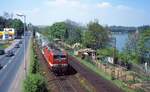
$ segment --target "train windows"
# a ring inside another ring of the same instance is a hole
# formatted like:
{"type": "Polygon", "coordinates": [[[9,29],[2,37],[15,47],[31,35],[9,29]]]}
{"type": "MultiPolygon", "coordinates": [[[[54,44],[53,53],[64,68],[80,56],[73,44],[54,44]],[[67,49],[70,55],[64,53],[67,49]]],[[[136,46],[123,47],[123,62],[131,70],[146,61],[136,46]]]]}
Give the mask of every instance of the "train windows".
{"type": "Polygon", "coordinates": [[[61,55],[61,56],[62,59],[66,59],[66,56],[65,55],[61,55]]]}
{"type": "Polygon", "coordinates": [[[59,59],[59,55],[54,55],[54,59],[59,59]]]}
{"type": "Polygon", "coordinates": [[[66,55],[54,55],[54,59],[66,59],[66,55]]]}

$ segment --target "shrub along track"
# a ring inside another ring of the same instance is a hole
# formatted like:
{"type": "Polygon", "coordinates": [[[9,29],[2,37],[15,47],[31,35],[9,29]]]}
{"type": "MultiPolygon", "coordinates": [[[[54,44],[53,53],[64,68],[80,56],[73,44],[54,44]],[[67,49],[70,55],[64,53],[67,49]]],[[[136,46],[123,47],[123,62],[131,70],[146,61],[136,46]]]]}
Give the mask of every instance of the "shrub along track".
{"type": "Polygon", "coordinates": [[[47,81],[48,87],[47,87],[50,92],[87,92],[87,90],[82,86],[81,85],[79,81],[75,75],[77,73],[71,66],[68,73],[68,74],[61,76],[57,76],[49,70],[48,65],[45,59],[37,45],[35,46],[36,50],[35,49],[40,64],[40,72],[43,74],[47,81]]]}

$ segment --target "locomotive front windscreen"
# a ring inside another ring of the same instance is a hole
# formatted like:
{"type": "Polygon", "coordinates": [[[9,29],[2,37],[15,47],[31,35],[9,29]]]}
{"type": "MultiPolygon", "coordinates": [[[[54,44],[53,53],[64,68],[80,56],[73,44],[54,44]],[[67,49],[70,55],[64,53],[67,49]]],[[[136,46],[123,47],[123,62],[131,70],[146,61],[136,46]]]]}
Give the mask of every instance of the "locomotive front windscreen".
{"type": "Polygon", "coordinates": [[[54,59],[57,60],[58,59],[59,60],[66,59],[66,55],[54,55],[54,59]]]}

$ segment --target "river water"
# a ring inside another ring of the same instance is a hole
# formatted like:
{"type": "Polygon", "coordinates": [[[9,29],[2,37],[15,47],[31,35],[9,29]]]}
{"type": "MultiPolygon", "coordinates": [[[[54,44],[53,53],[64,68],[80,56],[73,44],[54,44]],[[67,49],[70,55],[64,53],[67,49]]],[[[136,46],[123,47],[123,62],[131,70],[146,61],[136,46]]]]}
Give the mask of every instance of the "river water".
{"type": "Polygon", "coordinates": [[[123,47],[124,48],[126,43],[128,39],[128,34],[126,33],[122,34],[115,34],[112,36],[116,38],[116,47],[119,51],[123,51],[123,47]]]}

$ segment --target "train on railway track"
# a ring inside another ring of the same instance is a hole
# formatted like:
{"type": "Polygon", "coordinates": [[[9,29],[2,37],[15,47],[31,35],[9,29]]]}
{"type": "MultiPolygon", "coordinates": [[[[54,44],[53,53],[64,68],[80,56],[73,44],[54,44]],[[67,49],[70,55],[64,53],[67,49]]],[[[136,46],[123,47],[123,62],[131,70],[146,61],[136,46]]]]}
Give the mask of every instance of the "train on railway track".
{"type": "Polygon", "coordinates": [[[37,42],[40,49],[42,53],[48,64],[48,66],[50,69],[52,71],[56,73],[63,73],[67,72],[68,68],[69,64],[68,66],[68,55],[66,51],[62,49],[61,49],[57,46],[56,45],[54,42],[50,42],[41,34],[37,32],[35,34],[36,43],[37,42]]]}

